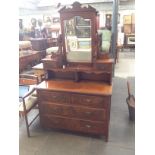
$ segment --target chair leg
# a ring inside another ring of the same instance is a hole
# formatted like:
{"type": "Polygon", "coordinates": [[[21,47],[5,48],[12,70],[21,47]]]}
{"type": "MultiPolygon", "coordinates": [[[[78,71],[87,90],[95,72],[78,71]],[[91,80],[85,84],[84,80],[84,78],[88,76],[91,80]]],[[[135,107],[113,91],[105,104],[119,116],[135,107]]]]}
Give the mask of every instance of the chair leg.
{"type": "Polygon", "coordinates": [[[19,113],[19,117],[22,118],[25,116],[23,113],[19,113]]]}
{"type": "Polygon", "coordinates": [[[30,137],[29,126],[28,121],[27,114],[25,114],[25,119],[27,131],[27,136],[30,137]]]}

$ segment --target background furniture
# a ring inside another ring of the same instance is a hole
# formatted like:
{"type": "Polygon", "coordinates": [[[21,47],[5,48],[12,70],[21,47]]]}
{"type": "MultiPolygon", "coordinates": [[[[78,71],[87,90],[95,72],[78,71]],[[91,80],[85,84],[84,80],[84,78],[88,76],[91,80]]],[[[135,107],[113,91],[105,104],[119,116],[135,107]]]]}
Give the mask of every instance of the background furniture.
{"type": "Polygon", "coordinates": [[[59,47],[58,51],[51,56],[43,59],[43,67],[46,74],[46,80],[41,83],[37,86],[38,102],[39,103],[40,119],[41,126],[46,129],[56,128],[57,129],[63,129],[67,130],[99,135],[104,135],[107,142],[108,140],[109,131],[110,111],[111,104],[112,86],[112,73],[113,61],[110,57],[104,58],[101,56],[98,45],[99,40],[97,34],[97,11],[90,6],[86,7],[82,6],[80,3],[76,2],[72,4],[72,8],[63,7],[60,11],[61,27],[62,33],[58,39],[58,43],[59,47]],[[78,57],[73,57],[68,53],[74,53],[78,57]],[[89,60],[86,56],[85,55],[89,56],[89,60]]]}
{"type": "Polygon", "coordinates": [[[135,48],[135,34],[126,34],[125,37],[125,47],[128,47],[135,48]]]}
{"type": "Polygon", "coordinates": [[[109,52],[111,44],[111,31],[105,28],[105,29],[98,30],[99,35],[101,35],[101,46],[100,44],[101,48],[101,52],[109,52]]]}
{"type": "Polygon", "coordinates": [[[127,96],[126,101],[128,106],[129,114],[129,118],[131,121],[135,121],[135,98],[133,94],[131,94],[130,85],[128,80],[127,82],[128,94],[128,98],[127,96]]]}
{"type": "Polygon", "coordinates": [[[43,67],[43,63],[40,63],[32,67],[33,71],[34,69],[34,73],[38,78],[40,83],[45,77],[44,76],[44,73],[45,75],[43,67]]]}
{"type": "Polygon", "coordinates": [[[125,38],[124,46],[127,47],[135,47],[135,14],[130,14],[132,15],[125,15],[123,19],[124,28],[125,38]],[[131,39],[129,38],[132,37],[131,39]]]}
{"type": "Polygon", "coordinates": [[[112,14],[106,14],[105,27],[110,30],[111,30],[112,26],[112,14]]]}
{"type": "Polygon", "coordinates": [[[39,63],[42,58],[42,53],[40,51],[36,51],[32,49],[32,45],[30,41],[19,41],[19,72],[22,72],[23,70],[28,68],[38,63],[39,63]]]}
{"type": "Polygon", "coordinates": [[[122,51],[124,47],[124,33],[120,32],[118,32],[117,37],[117,41],[116,52],[115,59],[115,63],[118,62],[119,62],[119,55],[120,49],[122,51]]]}
{"type": "Polygon", "coordinates": [[[134,35],[135,31],[135,15],[133,14],[129,15],[124,15],[123,21],[124,27],[124,32],[125,34],[129,34],[133,33],[134,35]]]}
{"type": "Polygon", "coordinates": [[[30,40],[32,45],[32,49],[37,51],[41,51],[41,56],[43,59],[46,55],[46,50],[48,47],[47,39],[45,38],[31,38],[30,40]]]}
{"type": "Polygon", "coordinates": [[[120,62],[119,61],[119,54],[120,50],[122,50],[124,46],[121,44],[117,44],[116,49],[115,64],[116,63],[120,62]]]}
{"type": "Polygon", "coordinates": [[[55,47],[50,47],[46,49],[46,55],[51,55],[52,53],[56,53],[58,51],[58,47],[57,46],[55,47]]]}
{"type": "Polygon", "coordinates": [[[35,65],[35,64],[39,63],[42,58],[42,55],[40,51],[26,50],[23,51],[23,50],[19,52],[19,72],[22,72],[23,70],[35,65]]]}
{"type": "Polygon", "coordinates": [[[32,45],[30,41],[19,41],[19,51],[24,50],[32,50],[32,45]]]}
{"type": "Polygon", "coordinates": [[[48,33],[48,41],[47,39],[48,43],[48,47],[53,47],[57,46],[57,40],[60,33],[60,24],[54,24],[50,26],[51,27],[46,28],[48,33]]]}
{"type": "Polygon", "coordinates": [[[132,33],[132,16],[130,15],[124,15],[123,19],[124,29],[124,33],[126,34],[128,34],[132,33]]]}
{"type": "Polygon", "coordinates": [[[38,82],[38,77],[33,75],[24,74],[20,74],[19,77],[19,117],[24,116],[26,124],[27,132],[28,137],[30,137],[30,133],[29,128],[34,121],[39,115],[39,112],[29,123],[28,118],[28,114],[37,104],[37,99],[35,87],[37,83],[38,84],[39,80],[38,82]]]}

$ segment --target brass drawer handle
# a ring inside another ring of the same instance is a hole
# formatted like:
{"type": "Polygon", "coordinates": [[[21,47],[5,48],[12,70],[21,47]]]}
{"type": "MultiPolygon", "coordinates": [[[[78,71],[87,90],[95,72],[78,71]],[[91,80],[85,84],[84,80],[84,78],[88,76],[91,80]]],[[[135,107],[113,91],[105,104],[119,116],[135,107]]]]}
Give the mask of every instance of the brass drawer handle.
{"type": "Polygon", "coordinates": [[[84,113],[88,115],[92,114],[93,113],[88,111],[86,112],[84,113]]]}
{"type": "Polygon", "coordinates": [[[52,96],[52,98],[56,99],[58,97],[56,96],[52,96]]]}
{"type": "Polygon", "coordinates": [[[57,121],[54,121],[53,124],[59,124],[61,122],[57,121]]]}
{"type": "Polygon", "coordinates": [[[58,111],[58,108],[53,108],[53,111],[58,111]]]}
{"type": "Polygon", "coordinates": [[[92,100],[90,99],[86,99],[86,102],[90,102],[92,100]]]}
{"type": "Polygon", "coordinates": [[[87,128],[91,128],[91,125],[86,125],[87,128]]]}

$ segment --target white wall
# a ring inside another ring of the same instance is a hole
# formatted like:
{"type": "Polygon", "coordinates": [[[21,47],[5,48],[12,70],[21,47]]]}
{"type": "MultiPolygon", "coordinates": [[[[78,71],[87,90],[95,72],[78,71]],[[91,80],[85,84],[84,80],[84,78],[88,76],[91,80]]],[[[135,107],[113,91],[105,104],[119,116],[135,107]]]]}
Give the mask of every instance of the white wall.
{"type": "MultiPolygon", "coordinates": [[[[43,7],[31,10],[29,9],[20,9],[19,14],[20,12],[19,18],[21,18],[27,20],[23,22],[26,23],[23,25],[26,25],[27,21],[31,19],[33,17],[37,19],[42,18],[43,18],[44,15],[54,16],[55,17],[59,16],[58,9],[56,9],[56,6],[49,6],[47,7],[43,7]]],[[[109,14],[108,13],[112,14],[112,10],[113,6],[112,6],[113,4],[109,2],[110,3],[96,3],[90,4],[90,5],[98,10],[100,15],[100,26],[105,26],[105,14],[109,14]]],[[[134,3],[129,1],[130,2],[126,2],[120,3],[119,7],[120,19],[120,24],[123,25],[123,16],[125,15],[129,15],[135,12],[135,5],[134,3]]]]}

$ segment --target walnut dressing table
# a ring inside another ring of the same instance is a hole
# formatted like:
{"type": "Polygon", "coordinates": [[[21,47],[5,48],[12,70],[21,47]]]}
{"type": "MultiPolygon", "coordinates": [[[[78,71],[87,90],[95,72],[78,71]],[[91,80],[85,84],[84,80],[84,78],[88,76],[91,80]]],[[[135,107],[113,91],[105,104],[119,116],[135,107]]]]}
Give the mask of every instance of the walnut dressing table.
{"type": "Polygon", "coordinates": [[[44,71],[46,75],[46,80],[39,84],[37,88],[38,100],[40,114],[40,118],[41,126],[46,129],[51,129],[53,128],[92,134],[99,135],[104,135],[106,141],[108,141],[110,113],[112,90],[112,69],[114,61],[109,55],[104,56],[100,53],[98,45],[100,41],[98,40],[97,31],[97,11],[90,6],[82,6],[80,3],[76,2],[70,7],[63,7],[60,11],[61,27],[62,33],[58,39],[58,44],[59,48],[56,53],[51,54],[51,57],[46,58],[42,60],[43,66],[44,71]]]}
{"type": "Polygon", "coordinates": [[[100,134],[105,135],[107,142],[108,138],[109,125],[110,115],[110,110],[112,90],[112,86],[105,83],[101,83],[85,81],[76,82],[69,80],[48,80],[41,83],[38,87],[39,106],[40,114],[40,118],[41,124],[43,128],[56,128],[67,129],[73,131],[78,131],[86,133],[100,134]]]}

